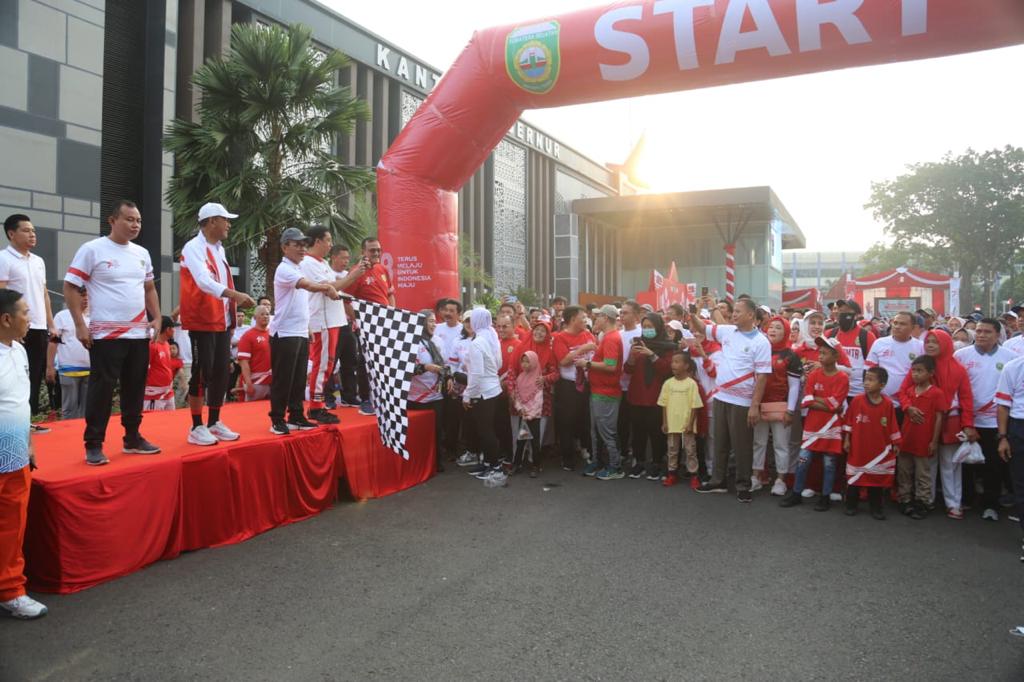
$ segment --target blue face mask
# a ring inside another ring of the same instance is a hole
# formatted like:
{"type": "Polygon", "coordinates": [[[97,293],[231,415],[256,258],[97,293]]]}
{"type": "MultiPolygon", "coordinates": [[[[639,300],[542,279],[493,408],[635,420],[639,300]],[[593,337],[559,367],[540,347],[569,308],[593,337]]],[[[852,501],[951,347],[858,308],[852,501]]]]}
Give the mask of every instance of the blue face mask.
{"type": "Polygon", "coordinates": [[[642,334],[643,338],[652,339],[656,336],[656,330],[651,328],[646,328],[642,330],[642,334]]]}

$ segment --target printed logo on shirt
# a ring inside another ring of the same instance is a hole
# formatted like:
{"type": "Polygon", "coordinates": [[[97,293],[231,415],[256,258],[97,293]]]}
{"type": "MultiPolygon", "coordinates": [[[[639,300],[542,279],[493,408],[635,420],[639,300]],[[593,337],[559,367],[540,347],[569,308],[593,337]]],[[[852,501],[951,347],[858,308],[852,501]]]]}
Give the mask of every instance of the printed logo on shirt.
{"type": "Polygon", "coordinates": [[[996,369],[999,371],[1002,371],[1004,367],[1004,363],[997,363],[996,365],[996,369]]]}
{"type": "Polygon", "coordinates": [[[259,344],[264,343],[266,339],[262,336],[258,336],[256,339],[257,344],[259,344]]]}
{"type": "Polygon", "coordinates": [[[910,360],[914,360],[917,356],[915,353],[911,352],[908,355],[910,360]]]}
{"type": "Polygon", "coordinates": [[[120,265],[116,259],[109,260],[101,261],[97,264],[99,265],[106,266],[107,269],[111,270],[115,269],[120,265]]]}
{"type": "Polygon", "coordinates": [[[880,422],[883,427],[886,426],[888,422],[887,417],[882,417],[880,420],[880,422]]]}
{"type": "MultiPolygon", "coordinates": [[[[855,423],[870,423],[870,416],[862,414],[858,414],[855,419],[855,423]]],[[[883,426],[886,418],[882,418],[883,426]]]]}

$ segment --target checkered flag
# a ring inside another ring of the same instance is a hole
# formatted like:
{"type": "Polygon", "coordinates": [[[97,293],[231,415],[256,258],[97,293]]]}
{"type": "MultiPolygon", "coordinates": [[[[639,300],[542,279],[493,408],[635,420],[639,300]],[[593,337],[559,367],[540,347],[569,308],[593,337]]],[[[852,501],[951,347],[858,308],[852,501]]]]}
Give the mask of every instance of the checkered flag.
{"type": "Polygon", "coordinates": [[[407,411],[407,401],[416,361],[416,349],[423,331],[422,320],[417,313],[390,307],[359,299],[351,299],[350,303],[357,315],[359,324],[359,339],[367,366],[367,372],[382,442],[397,454],[408,460],[409,454],[406,445],[409,422],[407,411]]]}

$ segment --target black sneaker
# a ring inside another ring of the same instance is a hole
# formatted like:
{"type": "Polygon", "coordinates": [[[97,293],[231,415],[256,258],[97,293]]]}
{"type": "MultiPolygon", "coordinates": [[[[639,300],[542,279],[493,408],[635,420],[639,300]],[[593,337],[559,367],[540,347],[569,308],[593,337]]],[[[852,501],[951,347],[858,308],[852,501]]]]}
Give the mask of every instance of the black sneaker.
{"type": "Polygon", "coordinates": [[[871,516],[876,520],[883,521],[887,519],[886,514],[884,510],[880,508],[871,510],[871,516]]]}
{"type": "Polygon", "coordinates": [[[844,510],[844,514],[848,516],[853,516],[858,514],[858,510],[856,506],[845,506],[844,510]]]}
{"type": "Polygon", "coordinates": [[[575,469],[575,467],[571,465],[563,465],[562,467],[563,471],[569,472],[573,472],[575,469]]]}
{"type": "Polygon", "coordinates": [[[717,493],[719,494],[728,492],[728,487],[724,484],[720,484],[714,485],[709,482],[701,485],[694,489],[695,492],[703,494],[708,493],[717,493]]]}
{"type": "Polygon", "coordinates": [[[317,422],[321,424],[325,424],[330,425],[335,424],[339,424],[340,420],[337,416],[330,413],[324,408],[313,410],[311,410],[308,415],[309,419],[317,422]]]}
{"type": "Polygon", "coordinates": [[[645,475],[646,471],[644,465],[639,464],[634,466],[630,472],[629,471],[628,477],[632,479],[640,479],[645,475]]]}
{"type": "Polygon", "coordinates": [[[787,508],[802,505],[802,494],[790,490],[782,499],[779,504],[780,507],[787,508]]]}
{"type": "Polygon", "coordinates": [[[38,424],[30,424],[30,431],[34,434],[43,434],[50,433],[51,429],[40,423],[38,424]]]}
{"type": "Polygon", "coordinates": [[[818,500],[814,508],[815,511],[820,511],[822,512],[830,510],[831,504],[830,499],[828,495],[821,495],[818,500]]]}
{"type": "Polygon", "coordinates": [[[739,502],[744,503],[752,503],[752,493],[748,490],[741,490],[737,492],[737,498],[739,502]]]}
{"type": "Polygon", "coordinates": [[[132,437],[125,437],[123,440],[123,446],[122,451],[127,454],[139,454],[150,455],[160,453],[161,449],[148,441],[140,435],[132,437]]]}
{"type": "Polygon", "coordinates": [[[922,520],[927,517],[928,512],[927,508],[922,504],[914,503],[911,510],[909,515],[911,519],[918,520],[922,520]]]}
{"type": "Polygon", "coordinates": [[[660,481],[662,478],[662,476],[659,469],[655,468],[646,474],[646,479],[650,481],[660,481]]]}
{"type": "Polygon", "coordinates": [[[463,469],[466,473],[472,476],[475,476],[481,473],[489,471],[490,467],[486,464],[482,463],[479,463],[474,466],[463,469]]]}
{"type": "Polygon", "coordinates": [[[912,502],[900,502],[899,507],[900,513],[905,516],[910,516],[914,508],[912,502]]]}
{"type": "Polygon", "coordinates": [[[109,459],[104,454],[101,447],[86,447],[86,463],[91,466],[99,466],[109,464],[109,459]]]}
{"type": "Polygon", "coordinates": [[[304,417],[300,416],[301,417],[291,417],[286,423],[288,428],[292,430],[299,430],[303,431],[316,429],[319,425],[310,421],[304,417]]]}
{"type": "Polygon", "coordinates": [[[290,434],[290,430],[284,419],[277,419],[273,420],[270,429],[271,433],[282,436],[290,434]]]}

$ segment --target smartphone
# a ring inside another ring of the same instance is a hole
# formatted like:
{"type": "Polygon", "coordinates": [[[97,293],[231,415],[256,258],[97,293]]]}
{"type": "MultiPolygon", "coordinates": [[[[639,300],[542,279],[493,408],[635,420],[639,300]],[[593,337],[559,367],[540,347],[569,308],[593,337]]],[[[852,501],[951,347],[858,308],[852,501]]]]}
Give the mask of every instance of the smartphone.
{"type": "Polygon", "coordinates": [[[643,343],[643,339],[639,337],[636,337],[631,340],[632,345],[639,345],[643,343]]]}
{"type": "Polygon", "coordinates": [[[707,286],[703,286],[702,288],[701,286],[701,296],[706,298],[709,294],[709,289],[707,286]]]}
{"type": "Polygon", "coordinates": [[[691,303],[688,307],[691,314],[696,315],[697,313],[697,307],[695,304],[691,303]]]}

